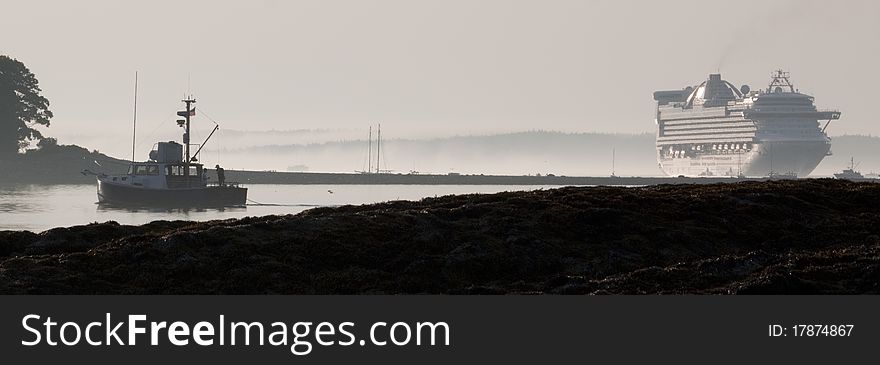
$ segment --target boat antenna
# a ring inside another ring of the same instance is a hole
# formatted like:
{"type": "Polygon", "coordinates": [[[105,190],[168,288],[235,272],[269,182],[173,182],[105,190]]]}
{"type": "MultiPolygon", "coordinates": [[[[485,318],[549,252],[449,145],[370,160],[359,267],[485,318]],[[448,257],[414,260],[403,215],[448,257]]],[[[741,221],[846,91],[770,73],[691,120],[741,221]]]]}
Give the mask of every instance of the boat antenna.
{"type": "Polygon", "coordinates": [[[133,127],[132,146],[132,153],[131,162],[134,163],[135,161],[135,152],[136,136],[137,114],[137,102],[138,96],[137,98],[138,90],[138,71],[135,72],[134,95],[133,127]]]}
{"type": "Polygon", "coordinates": [[[790,92],[794,93],[797,91],[794,87],[790,80],[790,73],[780,69],[775,71],[771,75],[771,82],[767,89],[767,93],[776,92],[777,90],[781,91],[787,88],[790,92]]]}

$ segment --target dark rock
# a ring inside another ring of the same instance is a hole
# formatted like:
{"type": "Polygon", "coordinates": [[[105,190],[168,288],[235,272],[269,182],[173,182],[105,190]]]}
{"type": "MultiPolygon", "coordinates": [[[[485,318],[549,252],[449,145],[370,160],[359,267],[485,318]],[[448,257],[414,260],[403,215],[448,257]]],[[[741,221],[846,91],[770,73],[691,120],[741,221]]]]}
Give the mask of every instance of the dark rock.
{"type": "Polygon", "coordinates": [[[256,217],[206,222],[160,221],[140,226],[125,226],[112,222],[56,229],[38,234],[27,232],[0,232],[0,293],[56,293],[107,294],[111,293],[274,294],[425,293],[470,294],[670,294],[693,293],[720,294],[855,294],[880,292],[880,184],[819,179],[707,185],[663,185],[638,188],[606,187],[577,187],[484,195],[465,195],[357,206],[312,209],[297,215],[256,217]]]}

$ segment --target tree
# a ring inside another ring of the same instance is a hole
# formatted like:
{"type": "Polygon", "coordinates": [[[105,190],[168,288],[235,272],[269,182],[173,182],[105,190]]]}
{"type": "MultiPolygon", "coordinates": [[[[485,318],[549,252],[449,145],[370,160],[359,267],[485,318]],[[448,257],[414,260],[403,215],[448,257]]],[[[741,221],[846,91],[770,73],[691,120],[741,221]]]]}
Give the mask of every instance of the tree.
{"type": "Polygon", "coordinates": [[[0,157],[13,155],[32,141],[43,139],[42,133],[32,127],[39,125],[49,126],[53,113],[48,109],[49,101],[40,94],[41,90],[37,79],[22,62],[4,55],[0,55],[0,157]]]}

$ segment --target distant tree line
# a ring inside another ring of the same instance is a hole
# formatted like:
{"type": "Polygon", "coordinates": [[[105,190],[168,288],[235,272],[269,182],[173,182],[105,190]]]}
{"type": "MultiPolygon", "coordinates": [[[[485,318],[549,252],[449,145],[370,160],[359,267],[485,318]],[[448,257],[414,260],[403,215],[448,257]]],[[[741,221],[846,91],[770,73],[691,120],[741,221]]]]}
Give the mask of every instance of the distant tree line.
{"type": "Polygon", "coordinates": [[[49,126],[53,115],[49,108],[49,101],[41,95],[41,91],[38,80],[22,62],[5,55],[0,55],[0,157],[6,157],[13,156],[33,141],[43,142],[40,145],[47,145],[54,144],[54,139],[44,138],[40,132],[34,128],[38,125],[49,126]]]}

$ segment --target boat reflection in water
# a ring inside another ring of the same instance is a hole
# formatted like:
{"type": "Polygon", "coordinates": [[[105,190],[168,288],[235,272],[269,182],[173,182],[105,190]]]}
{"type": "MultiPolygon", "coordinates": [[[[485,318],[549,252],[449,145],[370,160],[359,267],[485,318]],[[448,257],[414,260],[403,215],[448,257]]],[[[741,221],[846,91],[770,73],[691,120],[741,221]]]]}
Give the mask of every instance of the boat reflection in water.
{"type": "Polygon", "coordinates": [[[176,220],[182,219],[187,220],[191,217],[202,219],[206,213],[217,214],[230,213],[230,214],[247,212],[247,207],[244,205],[239,206],[217,207],[170,207],[148,206],[140,206],[128,204],[96,203],[98,213],[110,213],[119,212],[126,213],[171,215],[176,220]]]}

